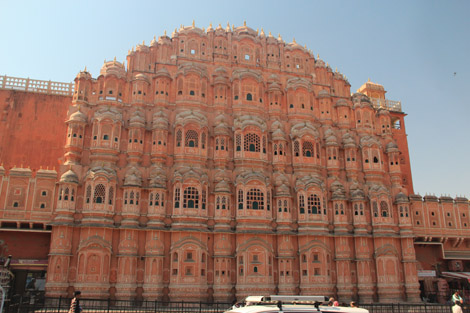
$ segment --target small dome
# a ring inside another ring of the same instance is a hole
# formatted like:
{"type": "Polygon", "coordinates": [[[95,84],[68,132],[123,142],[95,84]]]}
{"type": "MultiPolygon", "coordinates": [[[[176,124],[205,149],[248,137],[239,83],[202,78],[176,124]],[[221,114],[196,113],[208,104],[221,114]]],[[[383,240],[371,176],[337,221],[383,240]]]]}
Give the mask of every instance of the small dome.
{"type": "Polygon", "coordinates": [[[162,129],[167,130],[169,125],[168,118],[165,112],[163,111],[158,111],[153,114],[153,119],[152,123],[153,129],[162,129]]]}
{"type": "Polygon", "coordinates": [[[217,193],[230,193],[230,186],[227,181],[223,180],[221,181],[220,181],[216,184],[214,192],[215,191],[217,193]]]}
{"type": "Polygon", "coordinates": [[[111,61],[105,62],[100,71],[100,75],[106,76],[113,75],[117,77],[118,78],[123,78],[126,76],[126,72],[123,64],[115,60],[111,61]]]}
{"type": "Polygon", "coordinates": [[[329,95],[328,91],[324,90],[320,90],[322,91],[319,91],[318,96],[319,97],[321,98],[326,97],[330,97],[330,93],[329,95]]]}
{"type": "Polygon", "coordinates": [[[393,142],[389,142],[386,146],[386,153],[394,152],[398,151],[398,147],[397,144],[392,141],[393,142]]]}
{"type": "Polygon", "coordinates": [[[276,188],[276,196],[279,197],[289,197],[291,196],[289,187],[286,184],[282,183],[282,185],[276,188]]]}
{"type": "Polygon", "coordinates": [[[92,78],[91,74],[88,71],[84,70],[86,71],[81,71],[77,74],[76,79],[82,79],[91,80],[92,78]]]}
{"type": "Polygon", "coordinates": [[[129,122],[129,126],[134,127],[144,127],[145,125],[145,119],[143,113],[139,111],[135,111],[131,116],[129,122]]]}
{"type": "Polygon", "coordinates": [[[79,110],[77,110],[77,111],[70,115],[69,120],[66,122],[73,122],[86,123],[87,121],[87,116],[79,110]]]}
{"type": "Polygon", "coordinates": [[[63,183],[69,183],[78,184],[79,182],[78,176],[71,170],[69,170],[63,174],[60,179],[60,182],[63,183]]]}
{"type": "Polygon", "coordinates": [[[409,201],[408,197],[402,192],[399,192],[396,196],[395,200],[396,200],[397,203],[408,203],[409,201]]]}
{"type": "Polygon", "coordinates": [[[348,105],[347,101],[344,99],[338,99],[338,100],[335,105],[336,107],[345,106],[347,107],[348,105]]]}

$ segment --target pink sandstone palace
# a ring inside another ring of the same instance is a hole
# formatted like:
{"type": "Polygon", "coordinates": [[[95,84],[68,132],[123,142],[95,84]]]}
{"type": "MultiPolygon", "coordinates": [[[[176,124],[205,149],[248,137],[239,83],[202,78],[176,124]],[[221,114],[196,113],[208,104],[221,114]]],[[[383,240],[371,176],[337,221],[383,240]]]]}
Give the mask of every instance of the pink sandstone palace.
{"type": "Polygon", "coordinates": [[[454,273],[470,269],[470,208],[468,199],[414,195],[402,103],[385,99],[384,86],[368,81],[353,95],[347,78],[293,40],[292,44],[245,26],[202,29],[192,25],[131,49],[125,64],[115,60],[105,62],[97,79],[85,70],[77,75],[74,85],[1,77],[0,82],[0,238],[4,255],[12,254],[12,265],[17,281],[13,287],[20,291],[28,275],[45,280],[45,294],[50,297],[67,296],[80,289],[86,298],[232,301],[249,295],[292,294],[336,295],[341,301],[421,302],[420,289],[439,291],[443,282],[442,272],[454,273]]]}

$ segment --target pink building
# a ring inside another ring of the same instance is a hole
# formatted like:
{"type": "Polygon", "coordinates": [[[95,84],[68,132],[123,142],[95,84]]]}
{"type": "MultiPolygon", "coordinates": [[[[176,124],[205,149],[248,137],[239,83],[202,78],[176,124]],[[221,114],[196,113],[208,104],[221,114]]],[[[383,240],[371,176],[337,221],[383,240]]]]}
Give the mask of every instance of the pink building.
{"type": "MultiPolygon", "coordinates": [[[[417,263],[416,248],[433,255],[437,244],[446,253],[462,259],[461,248],[468,245],[469,204],[467,199],[422,199],[413,195],[411,170],[401,102],[386,100],[383,86],[368,81],[353,96],[346,78],[296,42],[289,43],[245,26],[202,30],[193,25],[138,46],[127,55],[127,68],[117,60],[105,62],[96,80],[86,70],[77,74],[68,112],[55,122],[65,130],[54,134],[57,143],[65,146],[58,172],[1,167],[2,178],[26,186],[34,179],[36,183],[50,181],[47,208],[41,232],[50,232],[50,248],[48,252],[46,294],[50,296],[66,296],[78,289],[87,297],[130,299],[203,300],[228,301],[254,294],[312,294],[335,295],[342,301],[380,302],[421,301],[417,268],[424,270],[443,260],[439,255],[433,264],[417,263]]],[[[0,210],[0,227],[21,229],[21,220],[33,225],[38,218],[21,196],[30,191],[16,194],[13,185],[0,185],[0,196],[8,205],[0,210]],[[24,214],[8,215],[16,206],[22,208],[24,214]]],[[[431,283],[421,287],[432,291],[431,283]]]]}

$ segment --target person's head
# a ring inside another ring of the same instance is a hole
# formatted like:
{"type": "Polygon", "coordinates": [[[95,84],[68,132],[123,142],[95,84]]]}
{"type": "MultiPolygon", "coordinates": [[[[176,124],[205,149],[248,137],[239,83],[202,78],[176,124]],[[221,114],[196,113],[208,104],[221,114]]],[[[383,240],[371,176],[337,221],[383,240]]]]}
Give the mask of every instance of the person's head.
{"type": "Polygon", "coordinates": [[[355,301],[351,301],[350,304],[351,307],[357,307],[357,305],[355,301]]]}
{"type": "Polygon", "coordinates": [[[78,291],[78,290],[74,292],[74,297],[80,297],[81,295],[81,291],[78,291]]]}

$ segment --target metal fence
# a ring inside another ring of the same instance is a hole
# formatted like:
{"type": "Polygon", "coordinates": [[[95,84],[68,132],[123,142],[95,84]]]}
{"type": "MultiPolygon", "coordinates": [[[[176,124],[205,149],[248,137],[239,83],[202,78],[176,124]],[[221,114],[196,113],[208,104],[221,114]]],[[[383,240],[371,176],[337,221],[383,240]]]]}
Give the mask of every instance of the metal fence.
{"type": "MultiPolygon", "coordinates": [[[[130,312],[141,313],[218,313],[226,311],[231,307],[232,303],[216,303],[194,302],[188,302],[184,301],[174,302],[126,300],[96,299],[89,299],[81,298],[80,305],[83,309],[82,313],[119,313],[123,312],[130,313],[130,312]]],[[[22,297],[18,299],[12,299],[5,307],[3,313],[29,313],[33,312],[44,313],[67,313],[70,307],[71,298],[40,298],[22,297]]]]}
{"type": "MultiPolygon", "coordinates": [[[[80,304],[83,309],[83,313],[171,313],[220,313],[226,311],[231,307],[232,303],[220,303],[188,302],[184,301],[176,302],[148,301],[99,299],[80,299],[80,304]]],[[[17,298],[12,298],[8,304],[4,307],[4,313],[67,313],[70,306],[71,299],[67,298],[48,298],[21,297],[17,298]]],[[[452,313],[452,306],[448,304],[431,304],[427,303],[411,304],[404,303],[384,304],[373,303],[371,304],[359,304],[359,307],[368,309],[370,313],[452,313]]],[[[470,305],[464,305],[462,308],[464,313],[470,313],[470,305]]]]}

